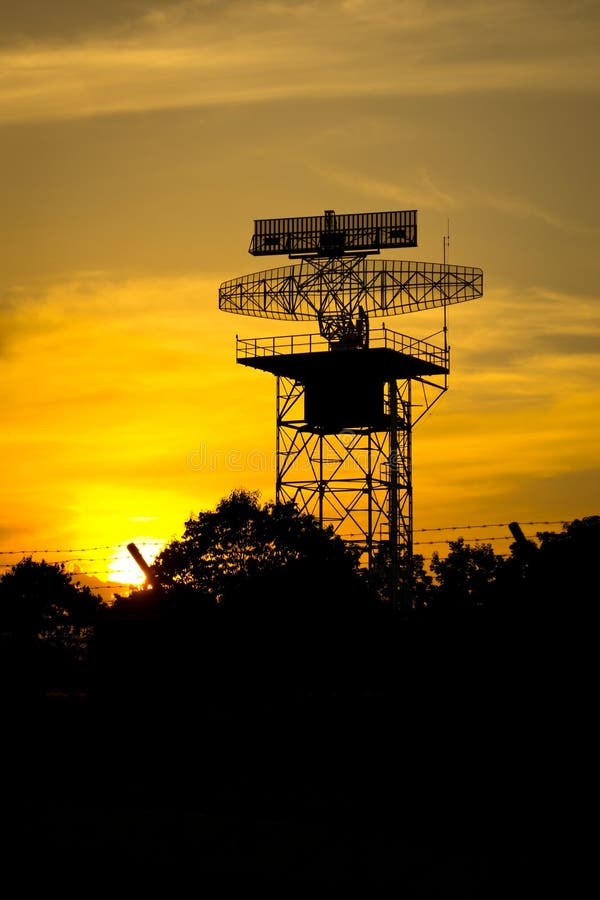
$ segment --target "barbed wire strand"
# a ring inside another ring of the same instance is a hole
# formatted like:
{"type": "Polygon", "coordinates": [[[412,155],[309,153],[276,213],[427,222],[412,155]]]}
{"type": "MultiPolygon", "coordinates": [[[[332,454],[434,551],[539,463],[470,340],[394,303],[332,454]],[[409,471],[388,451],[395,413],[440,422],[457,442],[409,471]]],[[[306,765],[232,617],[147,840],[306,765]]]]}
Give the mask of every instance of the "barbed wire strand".
{"type": "MultiPolygon", "coordinates": [[[[60,548],[56,549],[48,548],[0,550],[0,555],[22,555],[46,553],[57,554],[86,553],[101,550],[111,550],[126,549],[127,545],[120,544],[100,545],[91,547],[69,548],[60,548]]],[[[414,533],[437,532],[491,528],[509,527],[510,523],[493,523],[453,525],[420,528],[414,529],[414,533]]],[[[569,524],[569,520],[561,520],[518,522],[522,526],[569,524]]],[[[157,540],[135,541],[137,547],[163,546],[170,542],[157,540]]],[[[505,539],[505,536],[495,538],[488,538],[488,540],[505,539]]],[[[102,557],[102,559],[113,559],[116,557],[102,557]]],[[[95,561],[99,557],[94,557],[95,561]]]]}
{"type": "MultiPolygon", "coordinates": [[[[487,523],[489,524],[467,525],[457,525],[433,527],[414,529],[415,532],[431,532],[440,531],[463,530],[478,528],[503,527],[509,527],[510,523],[487,523]]],[[[519,522],[520,525],[530,526],[539,525],[544,525],[567,524],[569,520],[554,520],[552,521],[541,521],[519,522]]]]}
{"type": "MultiPolygon", "coordinates": [[[[28,549],[16,550],[0,550],[0,554],[8,555],[21,554],[36,554],[43,553],[62,554],[92,552],[99,550],[111,550],[126,549],[127,545],[121,544],[113,544],[109,545],[102,545],[90,547],[76,548],[60,548],[56,549],[50,548],[28,549]]],[[[136,546],[140,547],[153,546],[162,546],[169,542],[156,540],[156,541],[135,542],[136,546]]]]}
{"type": "MultiPolygon", "coordinates": [[[[67,563],[70,564],[76,561],[82,561],[93,562],[97,564],[103,562],[109,562],[114,565],[120,562],[130,562],[130,557],[127,556],[113,557],[80,557],[68,560],[67,563]]],[[[66,573],[75,578],[78,576],[101,576],[106,577],[106,569],[88,571],[88,570],[70,572],[66,573]]],[[[472,538],[475,542],[486,541],[486,542],[495,541],[514,540],[513,535],[495,535],[484,538],[476,537],[472,538]]],[[[433,540],[429,541],[415,541],[414,546],[434,546],[446,542],[442,540],[433,540]]],[[[10,569],[14,565],[11,563],[0,563],[0,569],[10,569]]],[[[127,587],[137,584],[133,582],[129,582],[116,585],[122,587],[127,587]]],[[[526,539],[533,540],[536,535],[525,535],[526,539]]],[[[351,541],[357,539],[347,536],[347,539],[351,541]]],[[[111,585],[106,587],[117,584],[111,581],[111,585]]],[[[64,564],[65,561],[59,561],[64,564]]]]}

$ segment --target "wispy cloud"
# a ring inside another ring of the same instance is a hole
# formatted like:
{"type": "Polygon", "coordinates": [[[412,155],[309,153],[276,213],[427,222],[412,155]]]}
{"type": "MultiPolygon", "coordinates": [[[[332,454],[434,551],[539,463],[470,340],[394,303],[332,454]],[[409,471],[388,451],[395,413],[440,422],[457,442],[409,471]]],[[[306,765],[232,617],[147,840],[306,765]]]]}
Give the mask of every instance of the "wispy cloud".
{"type": "Polygon", "coordinates": [[[424,510],[436,508],[440,520],[456,521],[456,512],[468,503],[472,513],[479,503],[484,511],[492,506],[499,511],[513,505],[512,518],[535,495],[539,509],[539,485],[543,482],[548,490],[547,507],[562,508],[561,515],[568,515],[567,509],[582,510],[591,515],[599,500],[597,448],[600,442],[600,323],[597,313],[599,297],[579,297],[536,289],[519,292],[508,288],[488,290],[483,300],[451,310],[449,337],[453,349],[449,393],[426,417],[415,435],[419,506],[424,510]],[[561,480],[579,471],[587,473],[570,499],[561,494],[561,480]],[[444,483],[442,488],[438,480],[440,451],[443,455],[444,483]]]}
{"type": "MultiPolygon", "coordinates": [[[[451,386],[459,391],[466,410],[479,410],[472,427],[476,432],[486,419],[493,421],[503,441],[509,439],[504,435],[518,433],[520,416],[524,428],[537,430],[541,440],[560,425],[570,431],[572,443],[583,442],[585,435],[593,435],[600,441],[600,419],[593,412],[600,404],[600,321],[597,314],[599,298],[564,295],[539,289],[518,291],[507,289],[488,291],[483,299],[450,313],[450,340],[453,348],[451,386]],[[588,419],[576,417],[577,406],[582,404],[588,411],[588,419]]],[[[465,425],[455,418],[451,427],[459,429],[465,425]]]]}
{"type": "Polygon", "coordinates": [[[34,42],[4,48],[0,56],[0,121],[17,121],[220,104],[264,102],[277,99],[437,95],[518,89],[597,92],[600,85],[600,65],[597,52],[599,36],[598,20],[589,4],[570,4],[567,10],[556,4],[504,2],[492,5],[476,1],[451,4],[413,0],[368,4],[354,0],[332,0],[322,3],[254,2],[241,4],[184,3],[157,9],[117,32],[83,32],[65,41],[45,40],[39,34],[34,42]]]}
{"type": "Polygon", "coordinates": [[[433,176],[424,168],[417,169],[412,177],[398,181],[372,176],[365,171],[313,162],[306,160],[305,165],[314,173],[326,179],[331,184],[362,193],[371,201],[377,200],[395,207],[429,209],[446,212],[458,207],[459,201],[447,191],[443,191],[434,181],[433,176]]]}
{"type": "Polygon", "coordinates": [[[476,191],[464,193],[464,206],[479,207],[488,207],[502,213],[516,218],[536,220],[557,230],[573,234],[590,235],[600,235],[600,228],[590,228],[579,223],[561,213],[552,211],[545,208],[533,200],[522,195],[516,196],[509,193],[501,194],[480,188],[476,191]]]}
{"type": "Polygon", "coordinates": [[[559,231],[591,236],[600,234],[600,228],[591,228],[574,221],[560,212],[545,208],[527,195],[495,192],[482,186],[474,188],[461,185],[450,192],[441,188],[429,170],[423,167],[413,169],[414,174],[407,180],[404,174],[398,181],[379,177],[373,177],[368,171],[341,166],[335,166],[304,160],[304,165],[314,173],[324,178],[332,184],[361,193],[371,200],[376,198],[389,204],[447,213],[463,209],[490,209],[516,219],[537,221],[559,231]]]}

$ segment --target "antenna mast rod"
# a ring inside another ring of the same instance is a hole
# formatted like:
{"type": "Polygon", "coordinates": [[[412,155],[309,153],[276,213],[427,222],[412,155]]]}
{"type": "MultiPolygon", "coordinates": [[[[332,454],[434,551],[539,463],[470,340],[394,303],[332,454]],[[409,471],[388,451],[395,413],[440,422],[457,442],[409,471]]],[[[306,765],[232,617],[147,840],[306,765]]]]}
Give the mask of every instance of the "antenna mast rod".
{"type": "MultiPolygon", "coordinates": [[[[447,231],[443,238],[443,264],[445,268],[448,263],[449,249],[450,243],[450,221],[448,218],[447,223],[447,231]]],[[[447,304],[444,298],[443,309],[443,322],[444,344],[444,350],[446,354],[448,350],[447,333],[447,304]]]]}

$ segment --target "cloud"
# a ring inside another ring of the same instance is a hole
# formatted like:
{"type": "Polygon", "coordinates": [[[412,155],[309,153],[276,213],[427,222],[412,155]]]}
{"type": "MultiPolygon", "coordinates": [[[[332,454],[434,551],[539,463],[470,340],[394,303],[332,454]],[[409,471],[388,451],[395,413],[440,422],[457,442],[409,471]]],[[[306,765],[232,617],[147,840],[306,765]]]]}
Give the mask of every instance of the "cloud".
{"type": "Polygon", "coordinates": [[[138,29],[144,21],[151,21],[158,16],[168,14],[173,15],[182,5],[180,0],[84,0],[51,0],[24,0],[18,3],[4,3],[0,5],[0,44],[23,44],[39,42],[62,42],[71,41],[85,35],[124,33],[138,29]]]}
{"type": "Polygon", "coordinates": [[[395,181],[370,175],[367,171],[338,165],[334,166],[307,161],[305,165],[315,174],[326,179],[332,184],[361,193],[371,200],[378,199],[399,208],[416,208],[446,213],[467,209],[490,209],[517,219],[538,221],[560,232],[600,237],[600,228],[591,228],[569,219],[559,212],[553,212],[521,194],[516,196],[509,191],[500,194],[482,186],[475,188],[462,185],[451,193],[441,188],[429,170],[423,167],[410,167],[414,174],[409,180],[395,181]]]}
{"type": "Polygon", "coordinates": [[[268,102],[276,99],[417,96],[512,90],[598,92],[600,64],[596,50],[599,37],[597,17],[586,3],[576,4],[579,15],[556,4],[506,2],[494,4],[471,2],[451,4],[417,2],[365,4],[361,2],[288,3],[255,1],[241,4],[185,3],[152,8],[128,30],[107,36],[86,30],[58,43],[39,34],[32,43],[5,47],[0,56],[0,122],[76,117],[195,106],[268,102]]]}
{"type": "Polygon", "coordinates": [[[372,176],[366,172],[339,166],[333,166],[307,162],[307,167],[315,174],[328,180],[331,184],[362,193],[371,201],[378,199],[394,208],[410,208],[431,209],[445,212],[456,208],[459,204],[456,198],[438,187],[429,172],[423,168],[417,169],[415,175],[408,180],[392,181],[372,176]]]}
{"type": "Polygon", "coordinates": [[[552,212],[530,199],[521,195],[517,196],[513,195],[509,192],[501,195],[485,189],[480,188],[476,191],[464,193],[464,204],[473,207],[488,207],[509,216],[521,219],[536,220],[561,232],[581,235],[600,236],[600,228],[594,227],[588,227],[558,212],[552,212]]]}
{"type": "Polygon", "coordinates": [[[511,364],[520,359],[528,363],[547,354],[555,359],[563,353],[572,354],[578,343],[586,352],[596,341],[596,353],[600,348],[600,322],[597,311],[600,299],[594,295],[573,295],[538,287],[519,289],[511,287],[486,289],[484,285],[484,300],[470,304],[457,324],[461,330],[459,338],[461,342],[467,341],[472,365],[476,369],[484,359],[503,359],[511,364]]]}
{"type": "MultiPolygon", "coordinates": [[[[593,513],[600,501],[597,455],[600,438],[600,420],[597,414],[600,402],[600,324],[597,313],[600,297],[574,296],[535,288],[520,292],[509,288],[487,290],[483,299],[450,310],[449,337],[452,348],[449,391],[414,430],[415,489],[419,510],[436,511],[437,522],[456,522],[460,510],[468,507],[472,518],[480,508],[481,521],[489,521],[489,509],[495,509],[494,521],[509,521],[519,515],[532,519],[532,509],[547,509],[546,515],[567,517],[593,513]],[[570,498],[562,483],[563,479],[578,487],[570,498]],[[439,482],[441,463],[443,467],[443,485],[439,482]],[[540,497],[545,484],[548,496],[540,497]]],[[[407,319],[406,331],[415,333],[407,319]]]]}
{"type": "MultiPolygon", "coordinates": [[[[444,494],[486,506],[500,510],[508,497],[514,498],[517,483],[527,492],[529,485],[543,480],[556,482],[556,496],[561,496],[560,479],[582,470],[591,473],[597,470],[597,448],[600,442],[600,421],[596,413],[600,403],[600,325],[597,314],[599,298],[569,296],[537,289],[518,295],[509,289],[488,292],[482,301],[455,309],[450,318],[450,341],[453,346],[449,394],[425,421],[414,441],[423,472],[424,496],[432,489],[426,471],[435,471],[441,445],[444,458],[444,494]]],[[[573,499],[573,509],[582,502],[589,514],[600,500],[600,482],[591,475],[586,490],[573,499]]]]}

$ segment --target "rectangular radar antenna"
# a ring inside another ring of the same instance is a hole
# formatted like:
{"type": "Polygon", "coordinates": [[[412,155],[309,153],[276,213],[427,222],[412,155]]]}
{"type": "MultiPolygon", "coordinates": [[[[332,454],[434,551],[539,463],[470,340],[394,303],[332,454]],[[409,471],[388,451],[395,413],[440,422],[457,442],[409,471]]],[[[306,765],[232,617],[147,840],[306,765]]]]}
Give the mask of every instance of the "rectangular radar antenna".
{"type": "Polygon", "coordinates": [[[326,210],[323,216],[255,220],[255,227],[249,250],[253,256],[272,255],[336,257],[349,253],[377,253],[383,249],[410,247],[417,246],[417,210],[343,214],[338,215],[332,210],[326,210]]]}

